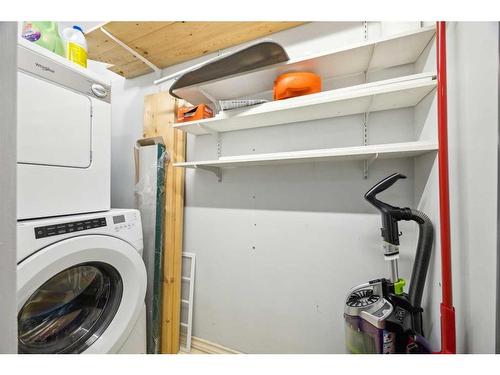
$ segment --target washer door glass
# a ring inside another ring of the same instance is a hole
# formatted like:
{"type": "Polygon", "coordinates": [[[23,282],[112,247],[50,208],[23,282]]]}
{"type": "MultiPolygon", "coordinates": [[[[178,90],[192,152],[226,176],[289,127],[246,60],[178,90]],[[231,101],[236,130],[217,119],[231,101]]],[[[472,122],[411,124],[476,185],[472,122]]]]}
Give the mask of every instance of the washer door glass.
{"type": "Polygon", "coordinates": [[[18,316],[18,353],[80,353],[90,346],[105,330],[112,320],[120,304],[123,290],[122,280],[117,270],[108,264],[100,262],[89,262],[74,266],[63,271],[52,277],[33,293],[20,310],[18,316]]]}

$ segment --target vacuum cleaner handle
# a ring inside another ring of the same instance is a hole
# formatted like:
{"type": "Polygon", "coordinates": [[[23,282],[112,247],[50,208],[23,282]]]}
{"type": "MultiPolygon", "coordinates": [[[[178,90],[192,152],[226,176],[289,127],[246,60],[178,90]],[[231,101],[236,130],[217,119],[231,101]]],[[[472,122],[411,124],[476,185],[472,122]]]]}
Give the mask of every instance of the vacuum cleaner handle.
{"type": "Polygon", "coordinates": [[[400,173],[394,173],[379,182],[370,189],[365,195],[365,199],[369,201],[373,205],[382,211],[385,208],[394,208],[387,204],[376,199],[376,195],[386,190],[390,187],[397,181],[400,179],[404,179],[407,177],[400,173]]]}
{"type": "Polygon", "coordinates": [[[395,245],[399,245],[399,231],[397,222],[400,220],[409,220],[411,216],[411,210],[408,208],[401,208],[390,205],[377,199],[376,196],[390,187],[397,181],[400,179],[404,179],[407,177],[400,173],[394,173],[376,184],[365,194],[365,199],[379,210],[382,216],[382,236],[385,242],[395,245]]]}

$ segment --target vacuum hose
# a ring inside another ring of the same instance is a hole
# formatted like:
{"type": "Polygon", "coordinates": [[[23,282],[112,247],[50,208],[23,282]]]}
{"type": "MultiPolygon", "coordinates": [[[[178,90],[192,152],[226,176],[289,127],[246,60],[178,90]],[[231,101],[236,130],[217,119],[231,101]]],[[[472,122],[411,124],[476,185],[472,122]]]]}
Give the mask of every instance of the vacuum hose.
{"type": "Polygon", "coordinates": [[[382,218],[382,235],[384,242],[397,249],[399,245],[399,235],[398,222],[402,220],[418,222],[419,228],[419,236],[409,289],[409,301],[416,309],[421,308],[421,302],[433,244],[433,226],[431,220],[423,213],[417,210],[406,208],[395,207],[377,199],[377,195],[391,187],[394,183],[400,179],[404,179],[407,177],[400,173],[395,173],[380,181],[369,190],[365,195],[365,199],[380,211],[382,218]]]}
{"type": "Polygon", "coordinates": [[[421,302],[428,268],[432,251],[434,234],[433,226],[431,220],[423,213],[417,210],[411,209],[411,216],[410,220],[417,222],[419,226],[419,235],[417,247],[411,278],[409,289],[409,300],[412,306],[417,308],[421,307],[421,302]]]}

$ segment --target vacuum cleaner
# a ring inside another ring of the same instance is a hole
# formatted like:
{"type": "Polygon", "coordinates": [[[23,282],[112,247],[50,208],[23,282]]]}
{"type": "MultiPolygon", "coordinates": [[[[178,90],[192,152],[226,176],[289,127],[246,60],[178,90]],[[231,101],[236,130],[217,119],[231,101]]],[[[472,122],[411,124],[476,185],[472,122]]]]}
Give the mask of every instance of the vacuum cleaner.
{"type": "Polygon", "coordinates": [[[383,239],[383,249],[384,259],[389,263],[389,278],[376,279],[352,288],[349,292],[345,302],[344,311],[347,350],[352,353],[368,354],[372,353],[377,354],[431,353],[430,346],[424,336],[423,330],[421,301],[433,245],[433,225],[429,218],[423,213],[415,209],[395,207],[377,199],[377,195],[391,187],[396,181],[407,177],[400,173],[394,173],[376,184],[365,195],[365,199],[380,211],[382,220],[381,235],[383,239]],[[409,221],[415,221],[419,228],[419,235],[416,253],[408,292],[403,291],[406,283],[398,274],[399,242],[400,233],[397,225],[400,220],[409,221]]]}

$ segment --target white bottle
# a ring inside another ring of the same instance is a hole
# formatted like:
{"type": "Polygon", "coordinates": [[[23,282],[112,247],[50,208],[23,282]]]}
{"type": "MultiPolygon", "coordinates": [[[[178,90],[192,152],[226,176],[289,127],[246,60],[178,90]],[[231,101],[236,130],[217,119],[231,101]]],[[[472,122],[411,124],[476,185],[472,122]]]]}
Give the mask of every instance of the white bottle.
{"type": "Polygon", "coordinates": [[[76,25],[71,28],[65,28],[62,33],[62,37],[64,45],[66,57],[71,61],[82,66],[86,68],[87,66],[87,43],[83,31],[79,26],[76,25]]]}

